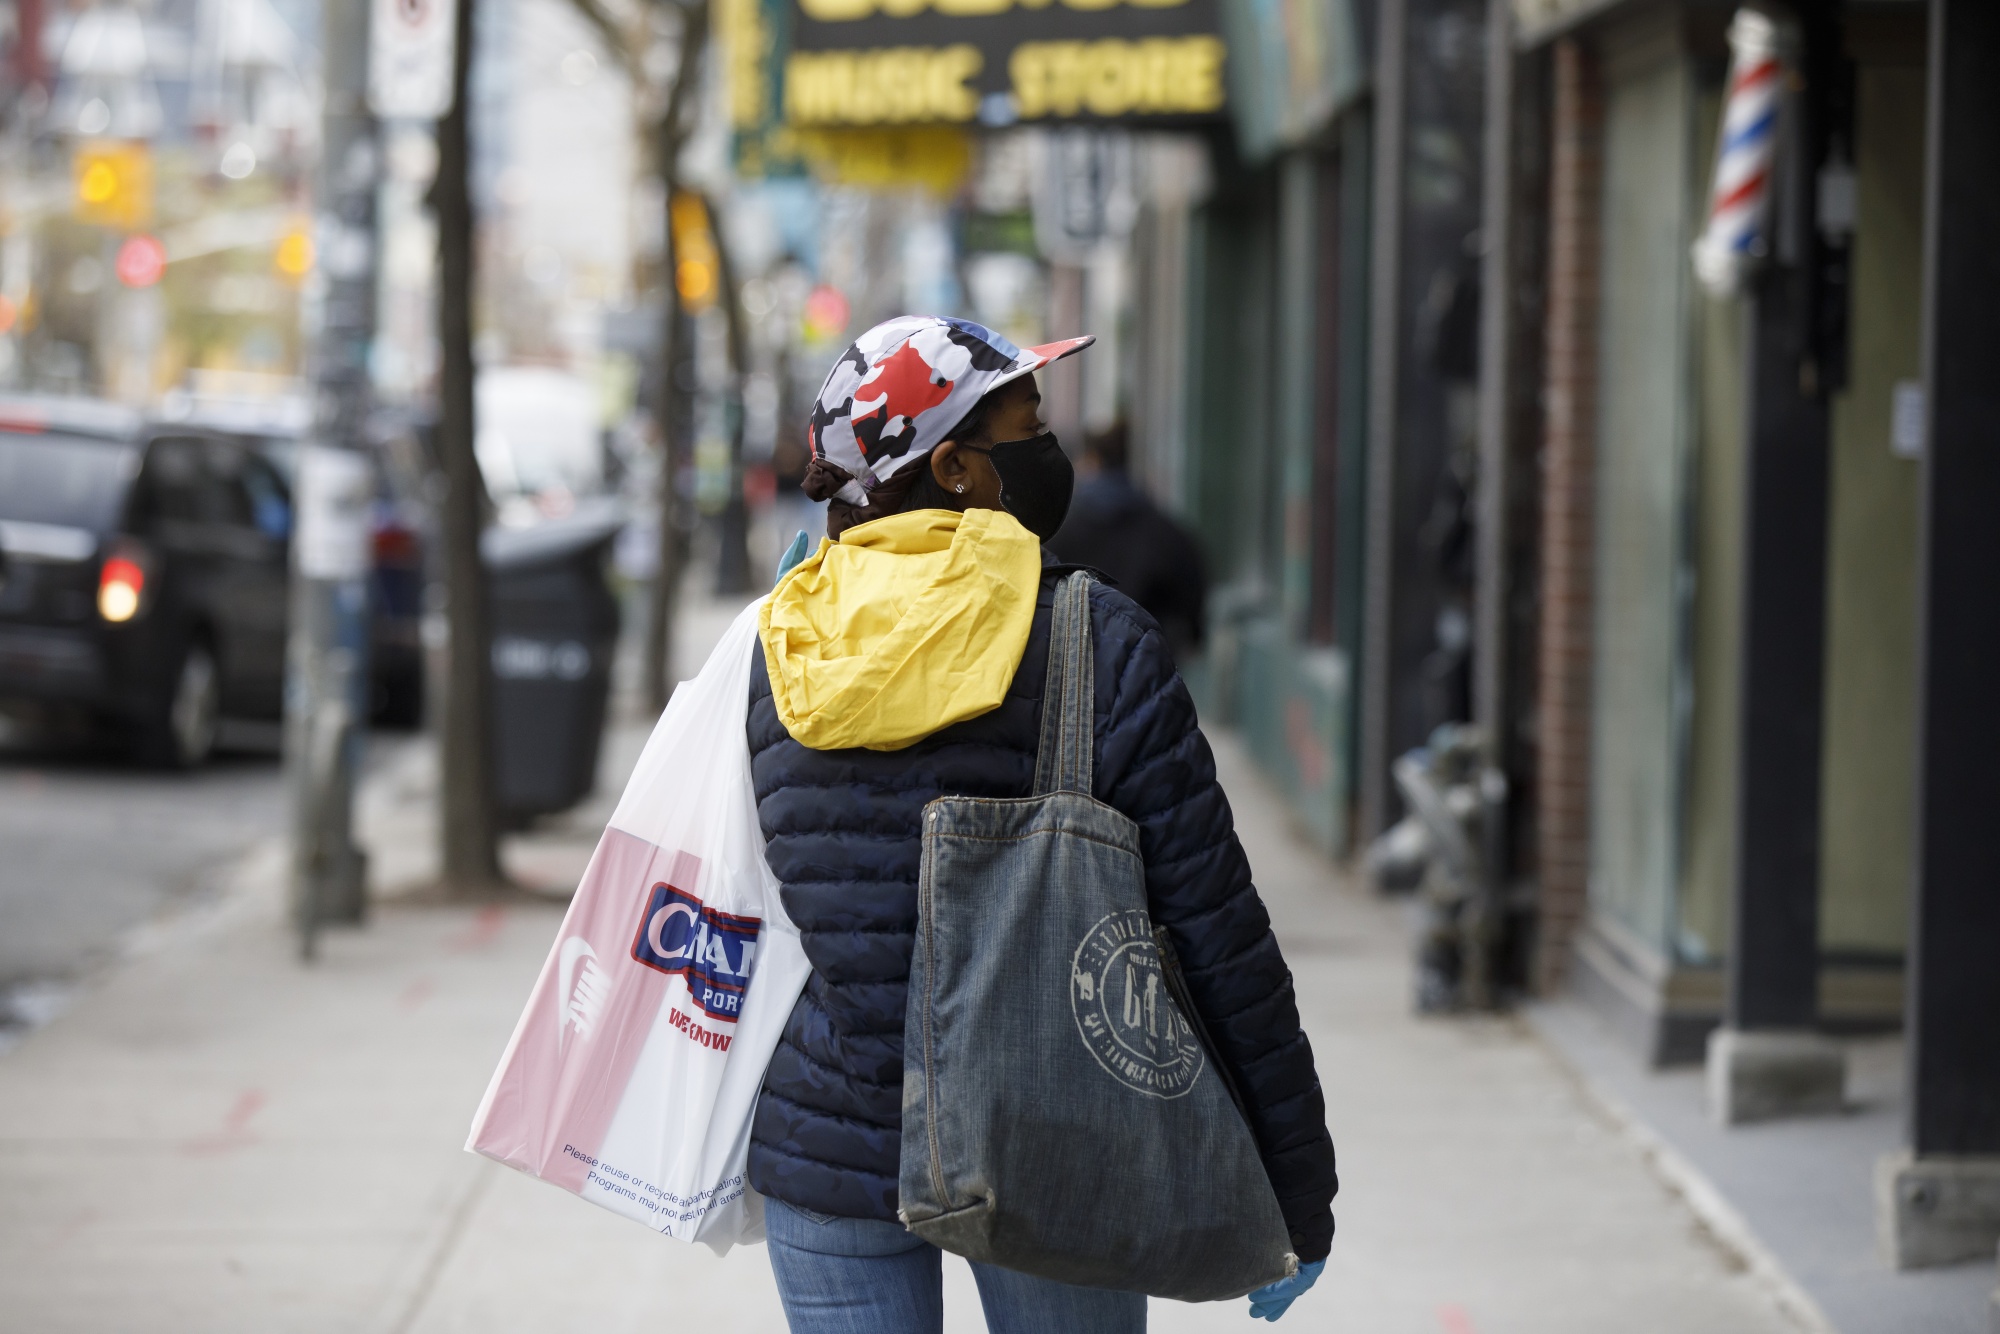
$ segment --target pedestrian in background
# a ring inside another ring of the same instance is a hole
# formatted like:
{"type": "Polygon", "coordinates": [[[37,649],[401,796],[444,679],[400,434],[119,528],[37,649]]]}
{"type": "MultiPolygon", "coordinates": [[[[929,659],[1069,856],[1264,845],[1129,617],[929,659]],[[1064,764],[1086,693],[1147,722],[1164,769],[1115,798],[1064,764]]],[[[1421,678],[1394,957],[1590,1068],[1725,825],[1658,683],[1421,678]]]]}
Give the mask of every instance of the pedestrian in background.
{"type": "MultiPolygon", "coordinates": [[[[1023,351],[976,323],[905,316],[870,330],[840,357],[813,409],[807,493],[828,500],[828,542],[781,579],[764,612],[746,730],[767,857],[813,969],[766,1075],[752,1129],[749,1184],[765,1198],[770,1257],[791,1328],[799,1334],[934,1334],[942,1328],[941,1253],[898,1223],[905,1017],[918,906],[923,811],[938,796],[1027,798],[1035,776],[1059,564],[1041,547],[1061,526],[1072,497],[1072,466],[1041,419],[1034,371],[1089,344],[1086,337],[1023,351]]],[[[1331,1247],[1336,1172],[1319,1083],[1285,967],[1162,627],[1127,595],[1095,582],[1088,587],[1088,631],[1095,653],[1093,797],[1138,824],[1150,917],[1169,934],[1218,1061],[1234,1081],[1301,1269],[1297,1276],[1251,1293],[1252,1313],[1274,1320],[1316,1278],[1331,1247]]],[[[975,1263],[989,1329],[1070,1334],[1125,1334],[1145,1328],[1146,1298],[1140,1293],[1080,1287],[975,1263]]]]}
{"type": "Polygon", "coordinates": [[[1069,515],[1050,543],[1061,559],[1099,571],[1154,617],[1179,663],[1200,649],[1204,639],[1206,579],[1200,547],[1194,535],[1161,509],[1129,476],[1127,427],[1122,421],[1087,437],[1081,471],[1069,515]]]}

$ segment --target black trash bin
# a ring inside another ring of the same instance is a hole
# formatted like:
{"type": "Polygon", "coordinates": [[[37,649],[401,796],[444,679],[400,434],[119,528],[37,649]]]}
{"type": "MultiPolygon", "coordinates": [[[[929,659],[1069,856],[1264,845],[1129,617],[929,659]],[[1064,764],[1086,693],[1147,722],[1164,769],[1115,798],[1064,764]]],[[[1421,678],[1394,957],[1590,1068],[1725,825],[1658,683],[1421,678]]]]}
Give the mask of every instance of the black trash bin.
{"type": "Polygon", "coordinates": [[[592,790],[608,699],[612,662],[619,626],[619,605],[606,577],[609,552],[624,519],[606,508],[542,523],[528,529],[490,529],[482,539],[482,556],[489,575],[494,780],[498,813],[511,827],[572,807],[592,790]]]}

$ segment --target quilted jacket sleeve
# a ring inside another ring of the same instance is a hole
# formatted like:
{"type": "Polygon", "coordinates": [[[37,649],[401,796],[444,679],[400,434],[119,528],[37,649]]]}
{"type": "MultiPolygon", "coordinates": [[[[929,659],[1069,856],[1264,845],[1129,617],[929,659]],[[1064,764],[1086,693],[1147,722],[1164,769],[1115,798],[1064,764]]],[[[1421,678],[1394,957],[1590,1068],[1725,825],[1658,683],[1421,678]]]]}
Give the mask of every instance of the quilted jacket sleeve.
{"type": "Polygon", "coordinates": [[[1141,831],[1151,914],[1167,927],[1207,1030],[1243,1095],[1251,1126],[1301,1261],[1316,1261],[1329,1254],[1334,1227],[1330,1203],[1337,1189],[1334,1153],[1310,1045],[1301,1028],[1291,977],[1257,893],[1190,696],[1173,665],[1167,643],[1149,616],[1124,596],[1099,584],[1091,589],[1098,709],[1096,796],[1136,821],[1141,831]]]}

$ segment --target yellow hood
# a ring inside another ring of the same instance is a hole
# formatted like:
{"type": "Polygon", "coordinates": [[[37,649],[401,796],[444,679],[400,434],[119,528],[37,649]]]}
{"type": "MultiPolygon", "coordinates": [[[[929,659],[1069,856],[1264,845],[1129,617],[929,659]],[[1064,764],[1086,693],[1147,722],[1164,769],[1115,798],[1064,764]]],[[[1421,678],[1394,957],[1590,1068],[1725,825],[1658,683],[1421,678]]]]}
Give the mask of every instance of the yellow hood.
{"type": "Polygon", "coordinates": [[[761,610],[759,629],[777,711],[791,738],[812,749],[900,750],[951,724],[989,712],[1000,704],[1022,657],[1030,631],[1041,572],[1040,543],[1005,511],[979,509],[963,513],[920,509],[848,528],[838,543],[827,541],[780,582],[761,610]]]}

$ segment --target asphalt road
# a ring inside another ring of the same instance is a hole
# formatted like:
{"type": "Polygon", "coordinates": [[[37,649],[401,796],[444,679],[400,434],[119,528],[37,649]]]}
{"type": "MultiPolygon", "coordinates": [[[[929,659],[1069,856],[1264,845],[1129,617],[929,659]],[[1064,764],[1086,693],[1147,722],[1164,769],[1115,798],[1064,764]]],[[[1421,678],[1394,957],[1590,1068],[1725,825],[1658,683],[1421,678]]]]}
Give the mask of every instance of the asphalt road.
{"type": "Polygon", "coordinates": [[[213,891],[218,872],[256,843],[284,828],[285,798],[281,766],[274,755],[225,754],[191,775],[140,770],[113,754],[13,743],[0,733],[0,1028],[36,1019],[33,1009],[115,952],[124,937],[171,905],[213,891]]]}

